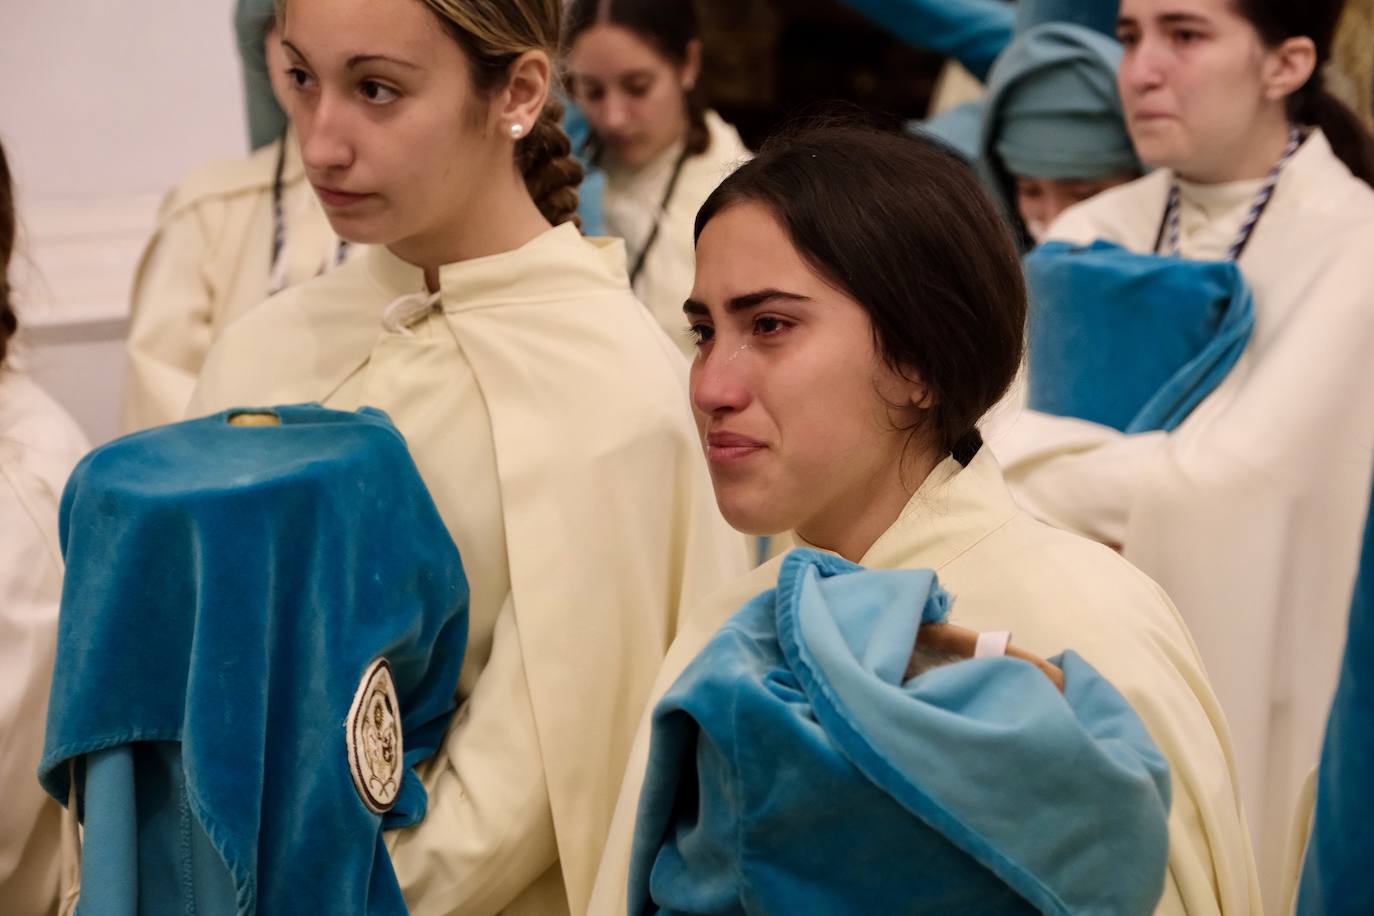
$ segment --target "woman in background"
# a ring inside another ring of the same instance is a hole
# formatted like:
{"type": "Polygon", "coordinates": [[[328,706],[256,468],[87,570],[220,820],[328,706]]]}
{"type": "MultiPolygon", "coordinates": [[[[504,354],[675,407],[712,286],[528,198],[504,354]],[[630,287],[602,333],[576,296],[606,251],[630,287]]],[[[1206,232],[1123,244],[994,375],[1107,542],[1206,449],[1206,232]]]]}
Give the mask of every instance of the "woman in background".
{"type": "Polygon", "coordinates": [[[68,475],[89,445],[66,412],[12,363],[18,322],[8,270],[15,247],[16,221],[12,180],[4,152],[0,146],[0,737],[0,786],[4,786],[4,803],[0,805],[0,895],[5,912],[17,916],[45,916],[56,908],[59,870],[63,865],[60,838],[61,808],[40,789],[35,776],[41,754],[56,643],[63,566],[58,537],[58,508],[68,475]]]}
{"type": "Polygon", "coordinates": [[[736,130],[703,104],[700,91],[702,50],[698,20],[693,0],[572,0],[569,15],[568,78],[573,98],[584,112],[593,132],[587,154],[607,175],[602,208],[608,233],[626,239],[632,288],[685,354],[692,350],[682,322],[681,306],[692,285],[693,263],[692,225],[700,205],[725,176],[749,155],[736,130]]]}
{"type": "Polygon", "coordinates": [[[272,0],[239,0],[236,15],[239,52],[243,62],[249,131],[254,153],[247,158],[208,164],[193,172],[164,198],[156,229],[143,254],[132,293],[124,425],[130,431],[182,420],[202,364],[215,339],[230,322],[275,293],[334,267],[347,255],[347,246],[335,235],[305,175],[297,142],[278,98],[286,91],[288,65],[278,36],[272,0]]]}
{"type": "Polygon", "coordinates": [[[1277,899],[1282,849],[1297,792],[1316,759],[1334,687],[1374,460],[1374,387],[1369,384],[1374,338],[1374,276],[1368,264],[1374,237],[1374,143],[1351,112],[1325,91],[1322,78],[1342,0],[1296,4],[1280,0],[1123,0],[1118,35],[1125,49],[1118,82],[1136,151],[1154,173],[1066,212],[1048,235],[1076,245],[1102,240],[1140,254],[1234,263],[1254,294],[1254,325],[1247,348],[1225,378],[1174,430],[1126,434],[1102,425],[1031,411],[1021,412],[990,438],[1018,500],[1039,518],[1118,547],[1168,591],[1189,624],[1235,737],[1241,784],[1268,899],[1277,899]]]}

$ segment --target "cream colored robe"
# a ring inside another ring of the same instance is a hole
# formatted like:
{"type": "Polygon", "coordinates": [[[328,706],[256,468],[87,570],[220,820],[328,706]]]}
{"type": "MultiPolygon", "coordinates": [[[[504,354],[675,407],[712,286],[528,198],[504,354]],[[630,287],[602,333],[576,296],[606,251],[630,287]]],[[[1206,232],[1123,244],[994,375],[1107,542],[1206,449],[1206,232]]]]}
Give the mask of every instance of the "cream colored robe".
{"type": "MultiPolygon", "coordinates": [[[[215,339],[231,321],[268,298],[274,228],[272,185],[281,144],[280,140],[261,149],[248,158],[208,165],[195,172],[167,195],[162,205],[156,230],[146,247],[134,282],[127,347],[129,361],[124,424],[131,431],[177,421],[183,416],[202,365],[215,339]]],[[[297,142],[288,134],[283,176],[283,213],[287,231],[283,252],[288,287],[312,278],[332,262],[338,241],[305,175],[297,142]]]]}
{"type": "Polygon", "coordinates": [[[422,272],[379,248],[267,302],[228,329],[209,356],[191,412],[314,400],[339,409],[370,405],[386,410],[400,429],[464,559],[472,590],[469,644],[459,693],[462,704],[443,747],[422,773],[430,792],[429,816],[415,829],[389,835],[396,869],[413,914],[583,914],[635,728],[660,660],[677,628],[678,609],[745,570],[744,544],[719,518],[690,414],[682,360],[629,289],[619,242],[588,242],[566,223],[512,252],[442,267],[440,306],[425,307],[422,272]]]}
{"type": "MultiPolygon", "coordinates": [[[[694,284],[695,256],[694,226],[698,210],[722,180],[750,156],[737,131],[714,112],[707,112],[706,119],[711,141],[706,152],[688,158],[667,209],[661,219],[659,232],[634,289],[678,347],[690,357],[695,353],[682,310],[694,284]]],[[[683,149],[679,143],[646,166],[632,171],[608,163],[603,207],[608,233],[626,239],[629,265],[633,266],[652,230],[676,162],[683,149]]]]}
{"type": "Polygon", "coordinates": [[[56,643],[63,566],[58,536],[59,504],[69,474],[88,448],[85,438],[68,415],[27,377],[9,368],[0,368],[0,788],[0,909],[11,916],[38,916],[56,911],[59,877],[61,808],[40,788],[36,776],[43,744],[56,643]]]}
{"type": "MultiPolygon", "coordinates": [[[[1172,798],[1168,876],[1160,914],[1259,913],[1258,886],[1237,791],[1227,728],[1185,626],[1159,587],[1106,548],[1032,520],[1014,505],[995,461],[985,447],[965,469],[949,458],[935,469],[900,516],[860,561],[876,569],[931,568],[953,597],[951,620],[978,631],[1010,630],[1018,646],[1046,657],[1070,648],[1080,653],[1132,703],[1171,765],[1172,798]]],[[[634,747],[593,898],[593,916],[623,916],[633,826],[648,750],[652,704],[666,691],[724,621],[753,596],[775,585],[780,560],[774,559],[692,611],[685,621],[660,671],[634,747]]],[[[1069,798],[1042,802],[1072,804],[1069,798]]]]}
{"type": "MultiPolygon", "coordinates": [[[[1029,412],[1007,412],[989,438],[1017,498],[1033,515],[1114,545],[1162,586],[1176,603],[1195,638],[1234,737],[1241,785],[1270,912],[1278,912],[1285,841],[1300,786],[1317,759],[1339,668],[1370,487],[1374,410],[1374,190],[1348,173],[1319,132],[1310,137],[1285,172],[1239,263],[1255,292],[1256,325],[1248,348],[1227,380],[1174,432],[1127,436],[1097,425],[1029,412]]],[[[1083,244],[1100,237],[1143,252],[1154,243],[1172,176],[1162,170],[1070,210],[1052,227],[1051,236],[1083,244]]],[[[1183,185],[1182,253],[1188,257],[1222,258],[1245,217],[1259,181],[1229,186],[1183,185]]]]}

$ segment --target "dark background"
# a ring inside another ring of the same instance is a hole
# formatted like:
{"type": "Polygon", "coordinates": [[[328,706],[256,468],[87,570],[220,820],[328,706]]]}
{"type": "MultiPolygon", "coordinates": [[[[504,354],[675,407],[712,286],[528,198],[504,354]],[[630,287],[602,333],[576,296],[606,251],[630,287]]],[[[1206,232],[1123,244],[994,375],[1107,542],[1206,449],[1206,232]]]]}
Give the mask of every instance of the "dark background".
{"type": "Polygon", "coordinates": [[[875,120],[895,125],[924,116],[944,59],[901,42],[836,0],[698,0],[705,48],[703,78],[707,101],[727,120],[738,128],[746,144],[755,149],[768,134],[796,117],[817,113],[840,103],[859,107],[875,120]]]}

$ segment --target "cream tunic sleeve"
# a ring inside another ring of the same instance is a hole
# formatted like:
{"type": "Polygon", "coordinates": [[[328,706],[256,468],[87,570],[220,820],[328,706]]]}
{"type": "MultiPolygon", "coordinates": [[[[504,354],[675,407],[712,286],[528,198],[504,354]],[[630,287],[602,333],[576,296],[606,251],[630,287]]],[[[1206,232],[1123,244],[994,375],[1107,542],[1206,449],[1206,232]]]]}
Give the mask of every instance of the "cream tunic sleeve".
{"type": "Polygon", "coordinates": [[[189,207],[167,219],[150,242],[134,284],[128,345],[129,370],[125,406],[125,425],[130,431],[173,422],[182,416],[193,391],[199,370],[213,342],[212,319],[215,298],[204,273],[210,240],[209,229],[223,206],[189,207]]]}
{"type": "Polygon", "coordinates": [[[36,774],[41,754],[56,641],[62,570],[58,538],[58,507],[64,482],[86,443],[68,418],[31,381],[0,372],[0,440],[0,674],[0,786],[4,786],[4,802],[0,806],[0,895],[5,913],[21,916],[44,914],[54,910],[58,887],[60,809],[38,785],[36,774]]]}

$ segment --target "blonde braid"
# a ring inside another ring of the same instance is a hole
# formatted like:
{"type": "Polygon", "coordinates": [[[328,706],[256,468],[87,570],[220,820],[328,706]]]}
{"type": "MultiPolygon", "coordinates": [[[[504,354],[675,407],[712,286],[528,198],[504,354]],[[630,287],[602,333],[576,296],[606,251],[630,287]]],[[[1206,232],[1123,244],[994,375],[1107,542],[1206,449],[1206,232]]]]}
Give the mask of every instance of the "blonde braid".
{"type": "Polygon", "coordinates": [[[583,166],[572,156],[571,140],[561,125],[564,106],[560,100],[551,96],[530,132],[516,147],[517,160],[531,196],[545,218],[555,226],[571,219],[577,222],[576,213],[579,201],[577,189],[584,176],[583,166]]]}

